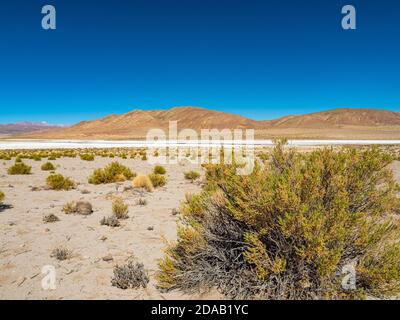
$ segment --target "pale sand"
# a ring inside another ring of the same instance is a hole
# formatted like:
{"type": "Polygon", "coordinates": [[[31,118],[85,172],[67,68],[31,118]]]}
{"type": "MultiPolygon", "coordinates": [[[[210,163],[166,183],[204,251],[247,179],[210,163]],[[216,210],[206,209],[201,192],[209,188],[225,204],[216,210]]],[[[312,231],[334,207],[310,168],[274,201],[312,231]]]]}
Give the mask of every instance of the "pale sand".
{"type": "Polygon", "coordinates": [[[200,166],[192,164],[180,165],[166,165],[168,184],[152,193],[143,193],[143,197],[147,200],[147,206],[140,206],[135,203],[141,196],[138,190],[122,191],[124,186],[130,186],[131,182],[126,182],[116,191],[116,184],[94,186],[87,183],[87,178],[95,168],[103,167],[113,161],[117,160],[139,173],[150,173],[154,166],[145,161],[138,160],[108,159],[98,157],[93,162],[64,158],[52,162],[58,166],[57,171],[79,183],[76,190],[68,191],[31,191],[31,187],[40,187],[45,185],[45,180],[49,173],[39,170],[45,160],[38,162],[26,159],[25,163],[31,165],[33,174],[28,176],[9,176],[6,170],[14,161],[0,161],[0,190],[7,194],[4,204],[13,206],[8,209],[1,209],[0,214],[1,239],[0,246],[0,299],[172,299],[219,298],[219,294],[208,294],[207,296],[185,295],[179,292],[162,293],[157,289],[154,277],[158,260],[162,257],[165,244],[162,237],[171,240],[176,239],[177,220],[180,218],[171,214],[173,208],[177,208],[187,192],[195,193],[200,190],[199,184],[192,184],[184,179],[183,172],[193,169],[201,171],[200,166]],[[151,280],[146,290],[124,290],[111,286],[114,265],[126,262],[130,255],[134,255],[148,269],[151,280]],[[114,228],[99,225],[100,218],[112,214],[110,195],[121,195],[129,206],[129,220],[122,220],[122,227],[114,228]],[[91,216],[67,215],[61,211],[65,202],[83,200],[91,202],[95,211],[91,216]],[[41,268],[46,265],[54,265],[57,273],[57,290],[43,290],[41,284],[42,279],[41,268]],[[73,251],[74,256],[71,260],[59,261],[50,257],[52,250],[60,244],[73,251]],[[52,213],[60,218],[59,222],[45,224],[42,220],[43,216],[52,213]],[[114,261],[106,262],[101,259],[107,255],[113,255],[114,261]],[[84,189],[90,190],[91,194],[81,194],[84,189]],[[153,231],[146,230],[151,226],[155,227],[153,231]],[[107,237],[106,241],[99,240],[103,236],[107,237]]]}
{"type": "MultiPolygon", "coordinates": [[[[31,191],[31,187],[42,187],[48,174],[39,169],[45,160],[39,162],[28,160],[24,161],[33,167],[33,174],[28,176],[8,176],[6,170],[14,161],[0,161],[0,190],[6,194],[5,204],[13,207],[0,210],[1,241],[0,246],[0,299],[195,299],[218,299],[223,297],[214,292],[203,296],[197,295],[186,295],[180,292],[163,293],[157,289],[154,277],[158,261],[163,255],[164,242],[161,237],[171,240],[176,239],[176,230],[179,217],[171,215],[172,209],[177,208],[187,192],[194,193],[200,191],[200,185],[190,183],[184,179],[183,172],[193,169],[201,171],[200,166],[191,164],[181,165],[166,165],[168,182],[166,186],[158,189],[153,193],[143,193],[143,197],[147,200],[147,206],[139,206],[135,203],[141,196],[137,190],[122,191],[124,186],[130,186],[130,182],[125,183],[116,190],[116,184],[95,186],[87,183],[87,177],[95,169],[117,160],[140,173],[150,173],[154,166],[145,161],[138,160],[108,159],[97,157],[94,162],[64,158],[52,162],[59,166],[56,170],[80,183],[75,191],[31,191]],[[145,290],[124,290],[111,286],[113,268],[117,263],[123,264],[133,254],[149,271],[151,281],[145,290]],[[111,214],[111,195],[121,195],[129,205],[129,220],[122,220],[122,226],[117,229],[99,225],[100,218],[111,214]],[[94,212],[91,216],[67,215],[61,212],[63,205],[68,201],[84,200],[91,202],[94,207],[94,212]],[[54,265],[57,273],[57,289],[48,291],[41,288],[42,277],[41,270],[44,265],[54,265]],[[50,256],[53,249],[62,244],[74,253],[73,259],[60,262],[50,256]],[[51,213],[56,214],[62,221],[45,224],[42,220],[43,216],[51,213]],[[106,262],[101,259],[107,255],[113,255],[114,261],[106,262]],[[91,194],[81,194],[83,189],[89,190],[91,194]],[[153,232],[146,229],[150,226],[154,226],[153,232]],[[106,241],[99,240],[103,236],[107,237],[106,241]]],[[[396,180],[400,182],[400,162],[396,162],[392,165],[396,180]]]]}

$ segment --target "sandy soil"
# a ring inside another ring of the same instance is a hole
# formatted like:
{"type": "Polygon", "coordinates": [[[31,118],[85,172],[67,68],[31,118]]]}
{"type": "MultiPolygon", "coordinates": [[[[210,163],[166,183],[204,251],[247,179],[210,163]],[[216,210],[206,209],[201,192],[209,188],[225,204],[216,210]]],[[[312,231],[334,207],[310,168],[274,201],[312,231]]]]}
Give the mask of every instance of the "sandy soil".
{"type": "Polygon", "coordinates": [[[147,161],[98,158],[93,162],[64,158],[52,162],[58,166],[56,171],[72,178],[78,185],[76,190],[68,191],[31,191],[32,187],[43,187],[48,173],[39,170],[44,161],[37,162],[28,160],[24,162],[32,166],[32,176],[9,176],[6,171],[13,161],[0,162],[0,188],[6,195],[5,205],[0,210],[1,239],[0,244],[0,299],[169,299],[218,298],[218,295],[198,296],[187,296],[178,292],[162,293],[155,286],[154,274],[157,269],[157,262],[163,255],[164,242],[163,237],[169,240],[176,239],[176,225],[179,215],[172,215],[172,209],[177,208],[187,192],[198,192],[201,186],[185,181],[182,172],[194,169],[202,170],[196,165],[166,165],[168,184],[152,193],[143,192],[136,189],[123,191],[132,183],[126,182],[121,185],[113,184],[95,186],[87,183],[87,178],[95,168],[103,167],[113,161],[117,160],[140,173],[150,173],[153,167],[147,161]],[[151,280],[146,290],[122,290],[111,286],[114,265],[125,263],[132,254],[148,269],[151,280]],[[100,225],[99,221],[102,217],[111,215],[111,195],[120,195],[129,205],[129,219],[122,221],[121,227],[115,228],[100,225]],[[89,216],[67,215],[62,212],[63,205],[68,202],[79,200],[90,201],[95,211],[89,216]],[[53,265],[56,269],[56,290],[43,290],[41,284],[44,275],[40,272],[45,265],[53,265]],[[70,260],[60,261],[50,257],[52,249],[59,246],[64,246],[72,251],[73,256],[70,260]],[[43,216],[51,213],[57,215],[61,221],[53,223],[43,223],[43,216]],[[147,200],[147,206],[140,206],[135,203],[141,196],[147,200]],[[105,262],[102,258],[111,254],[113,261],[105,262]],[[88,190],[90,194],[83,194],[81,190],[88,190]],[[147,227],[155,227],[151,232],[147,227]]]}
{"type": "MultiPolygon", "coordinates": [[[[166,165],[168,182],[166,186],[158,189],[152,194],[135,189],[125,190],[131,183],[101,185],[95,186],[87,183],[87,178],[95,168],[103,167],[113,161],[117,160],[140,173],[150,173],[153,167],[149,162],[138,160],[106,159],[97,157],[94,162],[65,158],[53,161],[57,166],[57,172],[70,177],[78,184],[76,190],[66,191],[32,191],[32,187],[43,187],[48,173],[39,170],[44,161],[39,162],[28,160],[24,161],[32,167],[32,176],[9,176],[6,171],[13,161],[0,161],[0,188],[7,196],[0,210],[0,299],[194,299],[217,299],[222,297],[214,292],[205,296],[183,294],[179,292],[162,293],[156,287],[154,276],[158,260],[162,257],[165,244],[163,237],[169,240],[176,240],[176,228],[179,215],[172,215],[172,209],[177,208],[187,192],[193,193],[200,191],[200,185],[190,183],[184,179],[183,172],[194,169],[201,171],[199,166],[187,163],[183,166],[179,164],[166,165]],[[147,288],[138,290],[122,290],[111,286],[114,265],[124,263],[133,255],[146,266],[151,279],[147,288]],[[129,206],[129,219],[123,220],[121,227],[115,228],[100,225],[100,219],[111,214],[112,195],[120,195],[129,206]],[[88,216],[63,214],[62,207],[66,202],[82,200],[91,202],[94,208],[93,214],[88,216]],[[56,269],[56,290],[43,290],[41,283],[44,276],[41,272],[44,265],[53,265],[56,269]],[[72,251],[73,257],[69,260],[59,261],[51,257],[52,250],[59,246],[64,246],[72,251]],[[44,223],[42,218],[51,213],[57,215],[61,220],[54,223],[44,223]],[[140,206],[135,203],[140,198],[146,198],[147,206],[140,206]],[[106,262],[102,258],[111,255],[114,260],[106,262]],[[89,194],[83,194],[82,190],[88,190],[89,194]],[[147,229],[154,226],[154,230],[147,229]]],[[[400,182],[400,162],[396,161],[391,165],[396,180],[400,182]]]]}

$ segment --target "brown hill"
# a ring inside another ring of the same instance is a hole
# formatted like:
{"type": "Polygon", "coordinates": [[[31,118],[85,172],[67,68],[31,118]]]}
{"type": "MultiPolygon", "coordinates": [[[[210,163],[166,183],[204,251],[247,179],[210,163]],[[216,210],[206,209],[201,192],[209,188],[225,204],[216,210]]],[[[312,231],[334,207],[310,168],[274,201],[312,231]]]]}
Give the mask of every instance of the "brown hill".
{"type": "Polygon", "coordinates": [[[168,130],[169,121],[178,121],[178,130],[190,128],[198,131],[202,129],[237,129],[235,128],[246,129],[250,128],[255,129],[257,138],[269,138],[283,136],[290,138],[374,139],[400,139],[400,113],[382,110],[364,109],[339,109],[297,116],[288,116],[276,120],[262,121],[256,121],[237,115],[200,108],[190,107],[179,107],[166,110],[153,110],[147,111],[137,110],[121,115],[112,115],[96,120],[83,122],[71,127],[55,131],[36,133],[20,136],[24,138],[63,139],[140,139],[145,137],[149,129],[156,128],[168,130]]]}
{"type": "Polygon", "coordinates": [[[275,120],[264,122],[267,126],[283,128],[336,128],[346,126],[393,126],[400,125],[400,113],[385,110],[363,109],[358,109],[342,108],[338,109],[296,116],[288,116],[275,120]]]}

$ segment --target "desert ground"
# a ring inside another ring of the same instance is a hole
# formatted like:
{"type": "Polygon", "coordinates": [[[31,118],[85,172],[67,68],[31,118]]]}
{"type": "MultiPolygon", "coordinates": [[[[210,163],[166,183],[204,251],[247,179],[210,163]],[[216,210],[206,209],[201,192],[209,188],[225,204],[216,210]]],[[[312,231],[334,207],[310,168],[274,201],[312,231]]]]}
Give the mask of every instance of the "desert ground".
{"type": "MultiPolygon", "coordinates": [[[[39,189],[45,185],[45,180],[49,173],[41,170],[40,166],[46,161],[23,160],[32,167],[32,175],[8,175],[7,170],[15,161],[0,161],[0,188],[6,195],[0,214],[1,241],[0,250],[0,299],[179,299],[204,298],[200,296],[186,296],[180,292],[162,293],[156,287],[154,276],[158,261],[163,255],[166,240],[175,240],[179,214],[174,215],[173,209],[177,209],[187,193],[193,193],[200,190],[200,183],[192,183],[184,179],[183,172],[193,169],[201,171],[199,166],[191,164],[164,165],[167,170],[167,184],[151,193],[131,188],[131,181],[117,184],[95,185],[88,184],[88,176],[96,169],[116,160],[139,173],[150,174],[154,166],[146,161],[127,159],[104,159],[99,157],[90,162],[79,159],[64,158],[52,161],[57,167],[56,172],[72,178],[78,185],[74,191],[55,191],[39,189]],[[115,264],[123,264],[133,255],[149,272],[150,282],[146,289],[138,290],[123,290],[110,285],[115,264]],[[129,206],[129,218],[122,221],[121,226],[114,228],[100,225],[101,218],[111,214],[112,197],[116,195],[122,197],[129,206]],[[89,201],[93,206],[94,212],[89,216],[63,214],[62,209],[67,202],[78,200],[89,201]],[[56,290],[43,290],[41,285],[42,277],[41,270],[44,265],[53,265],[56,269],[56,290]],[[67,247],[72,253],[72,259],[59,261],[51,257],[52,250],[59,246],[67,247]],[[43,217],[52,213],[59,217],[60,221],[52,223],[43,223],[43,217]],[[136,204],[139,198],[146,198],[147,204],[143,206],[136,204]]],[[[208,295],[207,298],[218,298],[218,295],[208,295]]]]}
{"type": "MultiPolygon", "coordinates": [[[[0,226],[1,230],[0,253],[0,299],[195,299],[218,299],[223,297],[215,292],[204,295],[186,295],[181,292],[162,292],[157,287],[155,279],[159,259],[162,258],[166,242],[176,239],[177,223],[179,219],[179,207],[186,193],[195,193],[201,190],[201,182],[192,182],[185,180],[183,172],[191,170],[203,172],[200,165],[188,163],[172,164],[165,165],[167,184],[151,193],[133,188],[130,181],[109,184],[93,185],[88,183],[88,178],[94,169],[101,168],[114,161],[118,161],[138,173],[149,174],[155,165],[139,159],[106,158],[98,157],[93,161],[84,161],[78,158],[61,158],[50,162],[56,165],[56,172],[73,179],[77,185],[75,189],[68,191],[53,191],[44,189],[46,177],[50,174],[41,170],[41,165],[48,160],[37,161],[24,159],[24,163],[32,167],[32,175],[9,175],[6,170],[14,163],[15,159],[0,161],[0,190],[7,196],[0,208],[0,226]],[[144,264],[149,273],[150,282],[146,289],[131,289],[123,290],[111,285],[114,266],[125,264],[132,256],[144,264]],[[122,197],[129,206],[129,218],[121,221],[121,226],[116,228],[100,225],[100,220],[112,213],[112,199],[116,196],[122,197]],[[89,201],[93,206],[94,213],[86,216],[62,213],[65,203],[78,200],[89,201]],[[42,268],[47,265],[55,266],[56,273],[56,288],[52,290],[43,290],[42,285],[42,268]],[[72,256],[69,260],[59,261],[51,256],[52,250],[61,246],[71,250],[72,256]],[[54,213],[61,220],[53,223],[43,223],[43,216],[54,213]],[[141,205],[136,202],[140,199],[146,199],[147,205],[141,205]]],[[[400,182],[400,161],[395,161],[392,165],[395,178],[400,182]]]]}

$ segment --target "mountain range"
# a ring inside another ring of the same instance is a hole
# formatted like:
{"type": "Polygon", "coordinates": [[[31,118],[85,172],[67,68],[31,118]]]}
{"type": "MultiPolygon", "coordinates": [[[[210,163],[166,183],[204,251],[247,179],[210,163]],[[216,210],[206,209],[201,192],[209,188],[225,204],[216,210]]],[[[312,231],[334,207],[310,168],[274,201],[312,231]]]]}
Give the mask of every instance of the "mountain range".
{"type": "Polygon", "coordinates": [[[50,129],[61,128],[66,127],[62,125],[52,125],[45,122],[18,122],[20,123],[6,124],[0,124],[0,136],[7,136],[20,134],[36,132],[50,129]]]}
{"type": "Polygon", "coordinates": [[[178,130],[189,128],[199,131],[203,129],[255,129],[256,138],[270,138],[279,137],[298,138],[355,139],[400,139],[400,113],[384,110],[343,108],[302,115],[288,116],[273,120],[258,121],[233,114],[195,107],[178,107],[167,110],[135,110],[121,115],[113,114],[94,121],[84,121],[67,128],[41,128],[42,130],[20,135],[21,138],[62,139],[143,139],[149,129],[158,128],[168,130],[169,121],[178,121],[178,130]]]}

